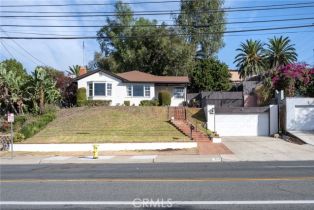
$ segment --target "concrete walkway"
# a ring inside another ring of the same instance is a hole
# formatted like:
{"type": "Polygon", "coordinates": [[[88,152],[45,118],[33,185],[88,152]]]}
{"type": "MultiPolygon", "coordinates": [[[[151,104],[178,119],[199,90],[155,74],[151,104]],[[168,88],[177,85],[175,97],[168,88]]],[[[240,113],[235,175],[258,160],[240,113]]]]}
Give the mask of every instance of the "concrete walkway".
{"type": "Polygon", "coordinates": [[[311,145],[314,145],[314,131],[289,131],[289,133],[290,133],[304,142],[311,145]]]}
{"type": "Polygon", "coordinates": [[[306,144],[302,145],[299,145],[287,142],[283,140],[269,137],[223,137],[223,142],[235,155],[222,155],[222,161],[278,161],[291,161],[310,160],[314,160],[314,146],[306,144]]]}

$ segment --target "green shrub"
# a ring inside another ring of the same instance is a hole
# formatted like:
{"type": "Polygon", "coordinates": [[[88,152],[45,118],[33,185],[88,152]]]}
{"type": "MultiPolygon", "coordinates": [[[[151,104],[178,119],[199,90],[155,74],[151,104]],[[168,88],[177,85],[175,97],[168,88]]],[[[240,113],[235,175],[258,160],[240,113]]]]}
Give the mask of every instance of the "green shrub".
{"type": "Polygon", "coordinates": [[[86,105],[87,100],[86,97],[86,88],[79,88],[77,92],[76,100],[77,106],[80,106],[78,107],[86,105]]]}
{"type": "Polygon", "coordinates": [[[25,138],[25,137],[22,133],[16,132],[14,134],[14,143],[23,141],[25,138]]]}
{"type": "Polygon", "coordinates": [[[14,124],[13,123],[14,127],[14,131],[20,130],[21,128],[21,126],[22,128],[24,124],[27,120],[27,117],[24,115],[19,115],[15,117],[14,124]]]}
{"type": "Polygon", "coordinates": [[[50,112],[42,115],[39,115],[36,120],[32,122],[23,126],[21,130],[20,129],[20,134],[24,136],[25,138],[29,138],[33,136],[46,126],[49,122],[53,121],[56,117],[55,113],[54,112],[50,112]]]}
{"type": "Polygon", "coordinates": [[[88,106],[110,106],[111,102],[111,100],[88,100],[84,103],[88,106]]]}
{"type": "Polygon", "coordinates": [[[142,100],[139,105],[142,106],[158,106],[158,100],[153,99],[155,100],[142,100]]]}
{"type": "Polygon", "coordinates": [[[126,106],[130,106],[130,101],[124,101],[124,105],[126,106]]]}
{"type": "Polygon", "coordinates": [[[169,92],[167,91],[161,91],[160,93],[159,91],[158,97],[159,105],[162,106],[169,106],[171,103],[171,97],[169,92]]]}

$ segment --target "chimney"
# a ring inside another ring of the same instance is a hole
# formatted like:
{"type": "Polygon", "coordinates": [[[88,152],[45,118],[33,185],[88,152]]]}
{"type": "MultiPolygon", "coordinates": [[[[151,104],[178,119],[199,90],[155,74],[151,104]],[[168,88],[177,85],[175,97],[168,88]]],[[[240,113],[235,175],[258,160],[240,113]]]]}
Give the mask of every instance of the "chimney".
{"type": "Polygon", "coordinates": [[[87,71],[85,67],[84,66],[80,66],[79,75],[80,76],[86,73],[87,73],[87,71]]]}

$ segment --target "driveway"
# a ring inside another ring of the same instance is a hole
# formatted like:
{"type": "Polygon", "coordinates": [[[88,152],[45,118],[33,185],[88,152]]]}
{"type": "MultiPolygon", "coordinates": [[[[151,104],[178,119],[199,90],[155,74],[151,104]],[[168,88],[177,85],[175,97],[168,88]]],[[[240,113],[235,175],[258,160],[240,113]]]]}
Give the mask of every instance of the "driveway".
{"type": "Polygon", "coordinates": [[[303,141],[308,144],[314,145],[314,131],[289,131],[290,133],[303,141]]]}
{"type": "Polygon", "coordinates": [[[222,140],[225,145],[235,154],[231,155],[221,155],[224,162],[225,161],[287,161],[310,160],[314,160],[314,146],[309,144],[299,145],[287,142],[283,140],[270,137],[223,137],[222,140]]]}

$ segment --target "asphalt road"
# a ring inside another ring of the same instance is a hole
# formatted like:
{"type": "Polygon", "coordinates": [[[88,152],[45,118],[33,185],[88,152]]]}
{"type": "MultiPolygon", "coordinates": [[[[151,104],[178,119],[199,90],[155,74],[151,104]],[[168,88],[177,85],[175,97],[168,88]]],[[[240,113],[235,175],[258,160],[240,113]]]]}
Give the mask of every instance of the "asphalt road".
{"type": "Polygon", "coordinates": [[[1,184],[0,188],[1,204],[1,209],[55,209],[59,208],[72,209],[128,209],[136,207],[140,209],[196,209],[314,209],[314,161],[304,162],[250,162],[228,163],[150,164],[98,164],[34,165],[0,165],[1,184]]]}

